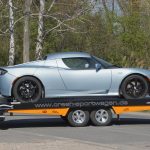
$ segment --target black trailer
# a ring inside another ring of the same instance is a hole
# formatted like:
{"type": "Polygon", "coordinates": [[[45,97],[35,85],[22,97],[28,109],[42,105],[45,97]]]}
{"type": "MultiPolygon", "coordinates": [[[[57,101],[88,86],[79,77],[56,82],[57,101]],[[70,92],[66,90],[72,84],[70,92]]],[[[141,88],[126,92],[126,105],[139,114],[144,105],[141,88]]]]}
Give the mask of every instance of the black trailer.
{"type": "Polygon", "coordinates": [[[63,119],[68,121],[72,126],[80,127],[82,126],[86,126],[88,123],[90,119],[94,125],[99,126],[105,126],[110,124],[112,120],[112,116],[114,112],[118,117],[121,113],[139,111],[147,110],[150,110],[150,99],[149,97],[142,99],[126,99],[118,97],[102,96],[97,96],[91,97],[93,96],[87,97],[68,97],[48,98],[40,99],[38,102],[34,103],[22,103],[15,100],[3,98],[1,98],[0,103],[0,121],[4,121],[5,117],[5,113],[9,112],[10,113],[18,113],[37,114],[58,115],[62,117],[63,119]]]}

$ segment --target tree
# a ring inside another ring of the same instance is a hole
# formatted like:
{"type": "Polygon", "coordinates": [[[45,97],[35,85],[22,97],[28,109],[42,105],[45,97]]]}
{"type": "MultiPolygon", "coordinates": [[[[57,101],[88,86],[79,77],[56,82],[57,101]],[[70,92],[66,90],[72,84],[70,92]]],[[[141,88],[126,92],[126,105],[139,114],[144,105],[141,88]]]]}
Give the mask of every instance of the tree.
{"type": "Polygon", "coordinates": [[[29,57],[30,43],[30,38],[29,40],[30,34],[29,25],[30,13],[30,9],[32,2],[32,0],[25,0],[25,4],[24,19],[24,30],[23,45],[23,62],[28,62],[29,61],[29,57]]]}
{"type": "MultiPolygon", "coordinates": [[[[35,55],[36,59],[40,59],[42,57],[43,49],[43,43],[48,43],[46,42],[51,41],[48,45],[51,45],[49,44],[53,42],[47,37],[50,37],[48,36],[58,35],[57,39],[59,39],[61,37],[63,39],[65,33],[69,32],[80,33],[84,30],[80,31],[79,22],[82,24],[86,22],[84,19],[84,21],[80,19],[84,14],[90,10],[88,5],[87,4],[86,6],[87,2],[82,2],[79,0],[77,0],[75,3],[74,0],[63,0],[60,2],[61,1],[52,0],[52,1],[47,3],[48,8],[46,10],[45,7],[45,0],[40,0],[40,5],[38,26],[38,34],[37,38],[35,55]],[[44,27],[44,24],[46,24],[45,29],[45,31],[43,31],[44,27]]],[[[57,48],[60,50],[59,51],[62,49],[63,45],[64,44],[60,42],[58,45],[61,45],[61,48],[57,48]]],[[[36,16],[38,14],[31,14],[32,16],[36,16]]],[[[36,3],[36,6],[38,6],[38,3],[36,3]]]]}
{"type": "Polygon", "coordinates": [[[30,60],[38,59],[47,54],[48,53],[64,51],[86,51],[105,59],[111,62],[122,66],[143,67],[149,66],[150,62],[150,39],[149,41],[150,33],[150,0],[81,0],[21,0],[0,0],[0,57],[1,55],[0,64],[3,66],[7,64],[11,65],[14,64],[22,63],[22,56],[24,62],[29,61],[29,53],[30,55],[30,60]],[[29,10],[32,5],[32,12],[29,10]]]}
{"type": "Polygon", "coordinates": [[[141,12],[140,11],[141,0],[131,0],[132,11],[137,13],[141,12]]]}
{"type": "Polygon", "coordinates": [[[44,16],[45,6],[45,0],[40,0],[40,7],[39,14],[38,29],[38,33],[36,47],[35,56],[37,60],[42,58],[42,52],[43,46],[42,48],[43,42],[43,38],[44,24],[44,19],[43,21],[44,17],[43,14],[44,16]]]}
{"type": "Polygon", "coordinates": [[[10,37],[10,41],[9,56],[8,65],[14,65],[15,54],[15,50],[14,35],[14,20],[13,5],[12,0],[10,0],[8,1],[9,7],[9,25],[10,37]]]}

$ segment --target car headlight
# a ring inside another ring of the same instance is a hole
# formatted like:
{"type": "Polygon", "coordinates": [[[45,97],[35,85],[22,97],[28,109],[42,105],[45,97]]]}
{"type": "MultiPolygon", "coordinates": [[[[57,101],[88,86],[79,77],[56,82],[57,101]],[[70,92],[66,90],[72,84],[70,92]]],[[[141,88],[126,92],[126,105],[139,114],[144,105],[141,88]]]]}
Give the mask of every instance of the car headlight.
{"type": "Polygon", "coordinates": [[[7,73],[7,71],[3,69],[0,68],[0,75],[3,75],[7,73]]]}

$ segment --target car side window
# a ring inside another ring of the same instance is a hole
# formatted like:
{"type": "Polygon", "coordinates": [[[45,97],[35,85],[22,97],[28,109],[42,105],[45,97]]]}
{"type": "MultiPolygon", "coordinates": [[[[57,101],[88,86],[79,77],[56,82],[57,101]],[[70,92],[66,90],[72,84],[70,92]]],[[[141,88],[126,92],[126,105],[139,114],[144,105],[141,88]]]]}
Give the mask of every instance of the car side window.
{"type": "Polygon", "coordinates": [[[62,59],[65,65],[71,69],[79,70],[94,69],[95,69],[95,61],[94,61],[90,58],[64,58],[62,59]]]}

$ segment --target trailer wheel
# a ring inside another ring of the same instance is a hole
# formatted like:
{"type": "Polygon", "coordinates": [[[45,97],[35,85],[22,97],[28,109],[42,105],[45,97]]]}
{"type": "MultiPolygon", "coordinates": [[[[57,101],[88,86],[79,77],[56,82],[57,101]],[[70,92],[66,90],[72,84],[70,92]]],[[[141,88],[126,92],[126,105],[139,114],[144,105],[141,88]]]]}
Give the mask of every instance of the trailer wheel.
{"type": "Polygon", "coordinates": [[[75,110],[70,111],[67,117],[68,118],[68,122],[71,123],[69,124],[75,127],[83,127],[87,125],[89,121],[90,116],[89,118],[89,112],[84,110],[77,109],[75,110]]]}
{"type": "Polygon", "coordinates": [[[112,113],[110,109],[96,109],[98,110],[93,110],[90,115],[90,118],[93,124],[97,126],[107,126],[111,123],[112,119],[112,113]]]}

